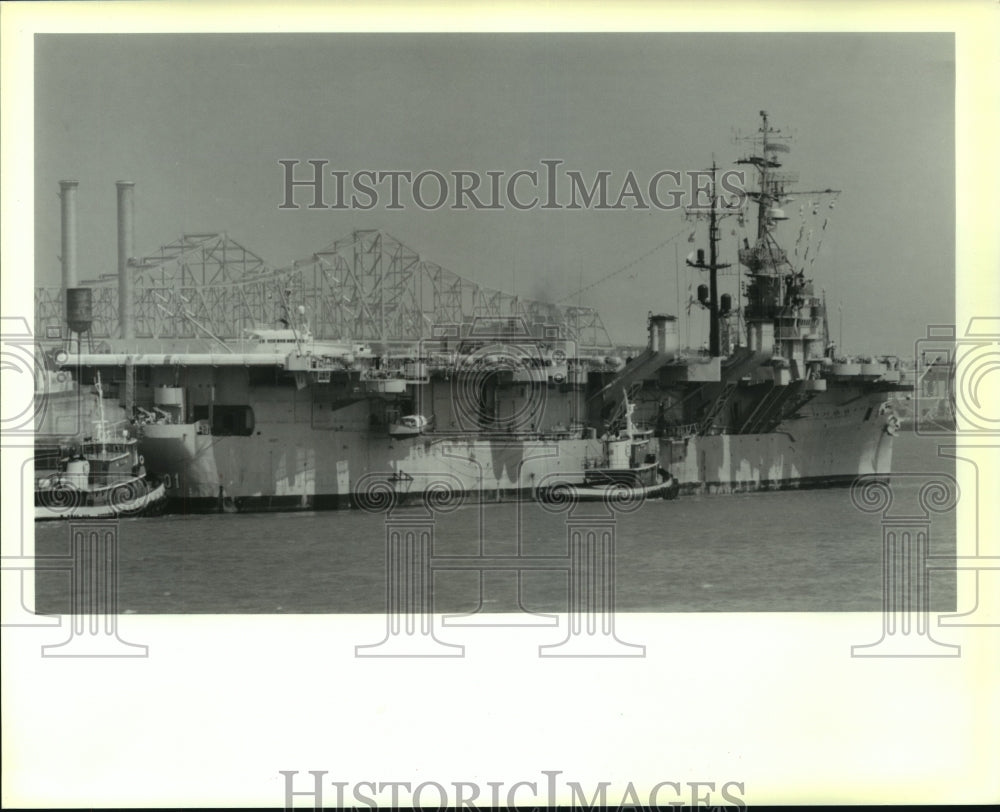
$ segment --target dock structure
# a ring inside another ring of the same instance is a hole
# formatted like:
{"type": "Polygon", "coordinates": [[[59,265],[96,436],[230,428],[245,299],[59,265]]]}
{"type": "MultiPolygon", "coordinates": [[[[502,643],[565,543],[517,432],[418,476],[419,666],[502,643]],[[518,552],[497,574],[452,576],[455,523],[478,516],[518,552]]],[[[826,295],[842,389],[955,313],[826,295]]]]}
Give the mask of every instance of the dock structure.
{"type": "MultiPolygon", "coordinates": [[[[215,339],[226,342],[242,337],[247,330],[274,325],[284,314],[305,307],[312,331],[317,338],[381,342],[416,342],[431,335],[432,325],[469,323],[477,317],[521,317],[531,324],[552,324],[581,348],[611,349],[611,341],[596,308],[577,306],[563,306],[519,296],[479,284],[426,259],[382,230],[359,230],[284,268],[275,268],[225,233],[187,233],[143,258],[127,257],[121,273],[110,273],[77,284],[93,291],[93,339],[114,339],[122,336],[121,289],[130,292],[131,313],[126,312],[130,336],[139,339],[215,339]],[[119,285],[122,272],[129,275],[128,285],[119,285]]],[[[62,286],[36,287],[35,322],[38,335],[53,335],[65,326],[65,292],[62,286]]]]}

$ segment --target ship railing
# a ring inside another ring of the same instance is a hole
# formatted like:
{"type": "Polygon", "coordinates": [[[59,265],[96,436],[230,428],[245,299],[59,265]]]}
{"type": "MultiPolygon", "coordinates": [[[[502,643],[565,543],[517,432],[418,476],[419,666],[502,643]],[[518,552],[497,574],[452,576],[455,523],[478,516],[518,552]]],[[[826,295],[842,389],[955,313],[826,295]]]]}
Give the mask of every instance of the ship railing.
{"type": "Polygon", "coordinates": [[[776,339],[816,339],[821,338],[820,329],[818,325],[806,325],[801,327],[788,327],[779,329],[775,335],[776,339]]]}
{"type": "Polygon", "coordinates": [[[145,467],[138,463],[129,472],[70,470],[46,471],[35,477],[35,487],[40,489],[55,488],[71,488],[78,491],[84,492],[109,489],[118,486],[125,488],[118,497],[125,501],[142,494],[135,483],[135,479],[145,476],[145,467]]]}
{"type": "Polygon", "coordinates": [[[399,368],[383,368],[381,369],[367,368],[361,371],[360,380],[365,381],[391,380],[402,379],[406,377],[403,369],[399,368]]]}
{"type": "Polygon", "coordinates": [[[696,435],[700,424],[694,423],[687,424],[668,426],[663,429],[663,436],[669,438],[678,439],[696,435]]]}
{"type": "Polygon", "coordinates": [[[424,430],[423,434],[439,440],[473,439],[500,439],[514,441],[532,441],[575,440],[586,439],[585,432],[568,430],[564,431],[553,430],[545,431],[519,431],[488,427],[480,427],[475,429],[463,430],[453,428],[424,430]]]}

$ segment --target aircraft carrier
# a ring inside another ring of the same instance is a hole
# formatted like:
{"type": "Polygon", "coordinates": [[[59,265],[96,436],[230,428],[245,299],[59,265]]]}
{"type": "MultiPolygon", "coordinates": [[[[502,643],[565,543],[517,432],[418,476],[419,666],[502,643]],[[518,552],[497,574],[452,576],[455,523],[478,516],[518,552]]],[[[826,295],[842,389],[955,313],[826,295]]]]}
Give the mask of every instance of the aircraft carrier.
{"type": "Polygon", "coordinates": [[[891,400],[909,389],[895,357],[844,358],[831,339],[824,296],[814,285],[803,226],[787,251],[779,238],[783,228],[794,230],[784,206],[799,205],[802,219],[832,204],[835,190],[795,192],[795,175],[780,168],[789,148],[763,114],[743,160],[757,180],[740,211],[724,208],[711,177],[710,200],[694,217],[707,233],[685,262],[705,277],[690,305],[708,312],[707,348],[683,349],[676,314],[646,313],[647,343],[641,350],[616,350],[594,308],[553,305],[484,287],[441,268],[381,231],[357,231],[288,268],[275,269],[224,234],[189,234],[138,260],[132,249],[133,184],[118,182],[119,272],[80,284],[75,267],[75,183],[63,182],[63,278],[61,288],[37,290],[36,330],[55,337],[49,362],[87,393],[99,375],[109,406],[119,408],[125,431],[138,438],[149,476],[165,484],[171,510],[184,511],[312,510],[456,496],[490,500],[540,498],[558,491],[651,489],[653,495],[842,485],[863,474],[889,475],[897,426],[891,400]],[[737,258],[742,280],[737,297],[719,292],[721,220],[733,217],[746,232],[737,258]]]}

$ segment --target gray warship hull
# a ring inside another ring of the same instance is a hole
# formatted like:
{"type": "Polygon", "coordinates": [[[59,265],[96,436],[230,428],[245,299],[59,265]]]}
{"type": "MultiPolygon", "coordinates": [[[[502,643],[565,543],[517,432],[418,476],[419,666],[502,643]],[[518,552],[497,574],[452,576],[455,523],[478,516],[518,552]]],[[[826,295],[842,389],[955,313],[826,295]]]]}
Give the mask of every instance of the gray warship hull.
{"type": "MultiPolygon", "coordinates": [[[[538,490],[562,482],[579,482],[603,449],[600,438],[571,438],[554,433],[543,436],[428,433],[399,440],[373,429],[367,401],[325,413],[294,401],[281,422],[256,421],[251,436],[215,436],[187,423],[143,426],[141,447],[151,473],[166,482],[170,509],[187,512],[216,511],[309,510],[357,507],[390,491],[397,503],[420,501],[427,493],[444,492],[466,499],[493,501],[536,498],[538,490]]],[[[860,475],[890,475],[894,429],[891,413],[884,412],[885,393],[846,386],[817,396],[802,414],[782,421],[767,433],[724,433],[658,438],[659,464],[676,481],[682,494],[746,492],[760,490],[848,485],[860,475]]]]}

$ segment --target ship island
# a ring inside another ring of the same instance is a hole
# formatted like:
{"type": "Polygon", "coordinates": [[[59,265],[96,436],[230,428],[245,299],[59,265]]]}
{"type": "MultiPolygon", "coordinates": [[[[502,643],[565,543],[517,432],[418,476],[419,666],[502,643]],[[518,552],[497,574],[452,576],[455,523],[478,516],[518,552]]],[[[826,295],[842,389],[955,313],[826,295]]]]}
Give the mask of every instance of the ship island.
{"type": "Polygon", "coordinates": [[[763,112],[740,160],[754,182],[738,211],[723,205],[712,178],[706,202],[690,215],[702,237],[684,263],[703,279],[689,305],[708,313],[706,346],[682,348],[678,318],[661,304],[645,315],[646,346],[621,349],[611,342],[595,308],[535,301],[482,286],[435,264],[380,230],[357,231],[287,268],[275,269],[224,233],[187,234],[143,258],[133,252],[134,183],[118,181],[118,272],[80,282],[76,254],[77,181],[61,181],[62,285],[36,289],[36,330],[46,348],[36,424],[36,479],[50,483],[71,461],[96,421],[133,445],[149,490],[162,487],[168,511],[233,512],[363,507],[379,493],[402,505],[446,492],[482,500],[603,498],[624,493],[644,498],[847,485],[862,475],[889,478],[898,419],[893,403],[912,388],[897,357],[845,357],[831,338],[825,296],[810,276],[813,260],[785,209],[790,203],[815,214],[835,190],[796,191],[797,175],[782,167],[790,145],[763,112]],[[745,234],[732,262],[722,262],[720,230],[723,219],[736,217],[745,234]],[[737,265],[737,295],[720,292],[720,273],[737,265]]]}

